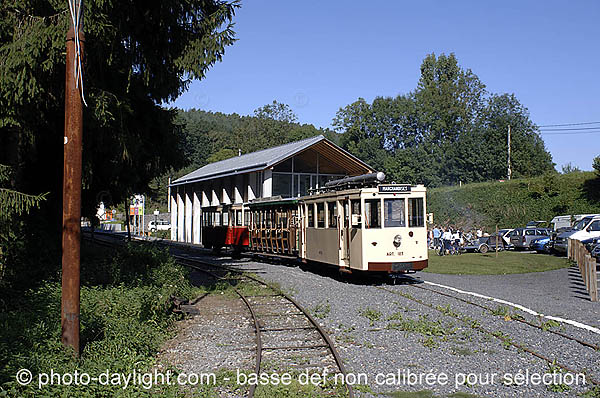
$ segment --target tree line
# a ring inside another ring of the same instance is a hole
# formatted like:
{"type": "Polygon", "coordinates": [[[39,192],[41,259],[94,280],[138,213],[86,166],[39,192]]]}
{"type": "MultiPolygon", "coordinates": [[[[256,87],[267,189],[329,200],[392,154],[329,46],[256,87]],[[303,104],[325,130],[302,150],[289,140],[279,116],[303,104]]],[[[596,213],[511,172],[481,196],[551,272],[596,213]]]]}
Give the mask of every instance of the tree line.
{"type": "Polygon", "coordinates": [[[526,109],[513,94],[489,94],[480,80],[471,70],[461,68],[454,54],[437,56],[432,54],[426,57],[421,66],[421,76],[414,91],[394,97],[377,97],[370,103],[362,98],[339,109],[332,122],[335,131],[297,123],[297,117],[289,106],[275,101],[255,110],[253,116],[229,115],[198,110],[180,111],[178,120],[185,134],[187,167],[177,172],[178,176],[209,163],[237,155],[239,150],[246,153],[320,134],[324,135],[376,169],[386,172],[391,179],[399,182],[422,183],[428,186],[437,186],[502,179],[507,178],[508,130],[510,125],[511,137],[511,168],[513,178],[537,176],[554,170],[554,163],[526,109]]]}

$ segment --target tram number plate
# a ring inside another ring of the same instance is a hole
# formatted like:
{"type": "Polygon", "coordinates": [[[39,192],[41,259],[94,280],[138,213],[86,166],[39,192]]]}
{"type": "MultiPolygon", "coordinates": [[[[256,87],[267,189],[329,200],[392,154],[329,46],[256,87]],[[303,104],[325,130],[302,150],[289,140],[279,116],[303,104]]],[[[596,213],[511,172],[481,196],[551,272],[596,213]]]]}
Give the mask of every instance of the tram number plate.
{"type": "Polygon", "coordinates": [[[387,252],[386,255],[389,256],[403,256],[403,252],[387,252]]]}
{"type": "Polygon", "coordinates": [[[411,186],[409,185],[379,185],[378,189],[379,193],[407,193],[411,192],[411,186]]]}

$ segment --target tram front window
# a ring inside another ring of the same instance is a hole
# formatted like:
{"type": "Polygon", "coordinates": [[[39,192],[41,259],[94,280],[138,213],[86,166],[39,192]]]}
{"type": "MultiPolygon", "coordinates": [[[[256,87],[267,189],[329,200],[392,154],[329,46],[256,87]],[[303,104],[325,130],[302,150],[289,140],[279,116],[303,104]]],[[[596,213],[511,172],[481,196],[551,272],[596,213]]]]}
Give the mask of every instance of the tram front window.
{"type": "Polygon", "coordinates": [[[384,227],[406,227],[405,214],[405,199],[384,199],[384,227]]]}
{"type": "Polygon", "coordinates": [[[381,226],[380,220],[381,208],[381,201],[378,199],[369,199],[365,201],[365,228],[380,228],[381,226]]]}
{"type": "Polygon", "coordinates": [[[409,227],[424,227],[424,213],[423,198],[409,198],[408,201],[409,223],[409,227]]]}

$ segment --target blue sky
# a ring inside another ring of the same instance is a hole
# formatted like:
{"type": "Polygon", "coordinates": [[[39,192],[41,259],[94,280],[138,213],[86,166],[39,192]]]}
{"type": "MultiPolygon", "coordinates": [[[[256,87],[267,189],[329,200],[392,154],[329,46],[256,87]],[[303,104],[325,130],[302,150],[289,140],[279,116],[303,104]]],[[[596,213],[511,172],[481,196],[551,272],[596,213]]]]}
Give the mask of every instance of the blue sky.
{"type": "MultiPolygon", "coordinates": [[[[194,108],[227,113],[252,114],[255,109],[275,100],[289,104],[302,123],[310,123],[320,127],[329,127],[338,109],[362,97],[370,102],[377,96],[393,96],[415,90],[421,63],[428,53],[455,53],[461,66],[472,70],[492,93],[513,93],[530,112],[532,120],[539,125],[600,121],[600,0],[578,1],[443,1],[431,0],[413,1],[287,0],[245,0],[234,19],[238,41],[227,49],[223,61],[212,68],[204,80],[195,82],[173,105],[185,109],[194,108]]],[[[600,154],[600,132],[577,134],[542,134],[558,168],[569,162],[583,170],[591,170],[592,159],[600,154]]]]}

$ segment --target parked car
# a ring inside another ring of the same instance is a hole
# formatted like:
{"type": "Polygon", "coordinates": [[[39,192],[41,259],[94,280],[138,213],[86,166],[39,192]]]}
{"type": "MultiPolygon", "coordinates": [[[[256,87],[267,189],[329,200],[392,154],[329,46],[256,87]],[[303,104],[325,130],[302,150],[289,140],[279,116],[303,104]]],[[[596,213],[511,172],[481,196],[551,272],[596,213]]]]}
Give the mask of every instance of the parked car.
{"type": "Polygon", "coordinates": [[[568,244],[568,239],[576,239],[581,241],[592,238],[600,237],[600,216],[592,216],[590,217],[586,217],[582,219],[574,226],[572,230],[557,235],[554,245],[554,250],[561,253],[566,253],[568,244]]]}
{"type": "Polygon", "coordinates": [[[599,243],[592,247],[592,248],[590,252],[592,256],[596,258],[597,262],[600,262],[600,243],[599,243]]]}
{"type": "Polygon", "coordinates": [[[148,223],[148,229],[150,232],[154,232],[162,230],[170,230],[171,226],[169,221],[161,220],[156,221],[156,222],[153,220],[148,223]]]}
{"type": "Polygon", "coordinates": [[[548,236],[544,237],[543,237],[533,240],[530,244],[530,249],[533,250],[537,251],[539,253],[551,253],[552,248],[551,243],[551,238],[548,236]]]}
{"type": "Polygon", "coordinates": [[[591,252],[593,248],[599,244],[600,244],[600,237],[595,237],[597,238],[591,238],[583,240],[581,242],[586,248],[589,252],[591,252]]]}
{"type": "Polygon", "coordinates": [[[526,228],[533,228],[542,226],[542,224],[546,224],[548,222],[541,220],[537,221],[530,221],[526,224],[526,228]]]}
{"type": "Polygon", "coordinates": [[[549,237],[551,234],[551,230],[547,228],[542,228],[531,227],[527,228],[517,228],[510,233],[510,243],[518,250],[525,250],[530,249],[530,245],[532,241],[536,240],[543,237],[549,237]]]}
{"type": "Polygon", "coordinates": [[[496,251],[496,242],[498,242],[498,250],[504,250],[505,246],[504,242],[501,236],[499,237],[495,235],[491,235],[489,236],[481,237],[467,244],[462,249],[467,252],[479,252],[484,254],[491,250],[492,251],[496,251]]]}

